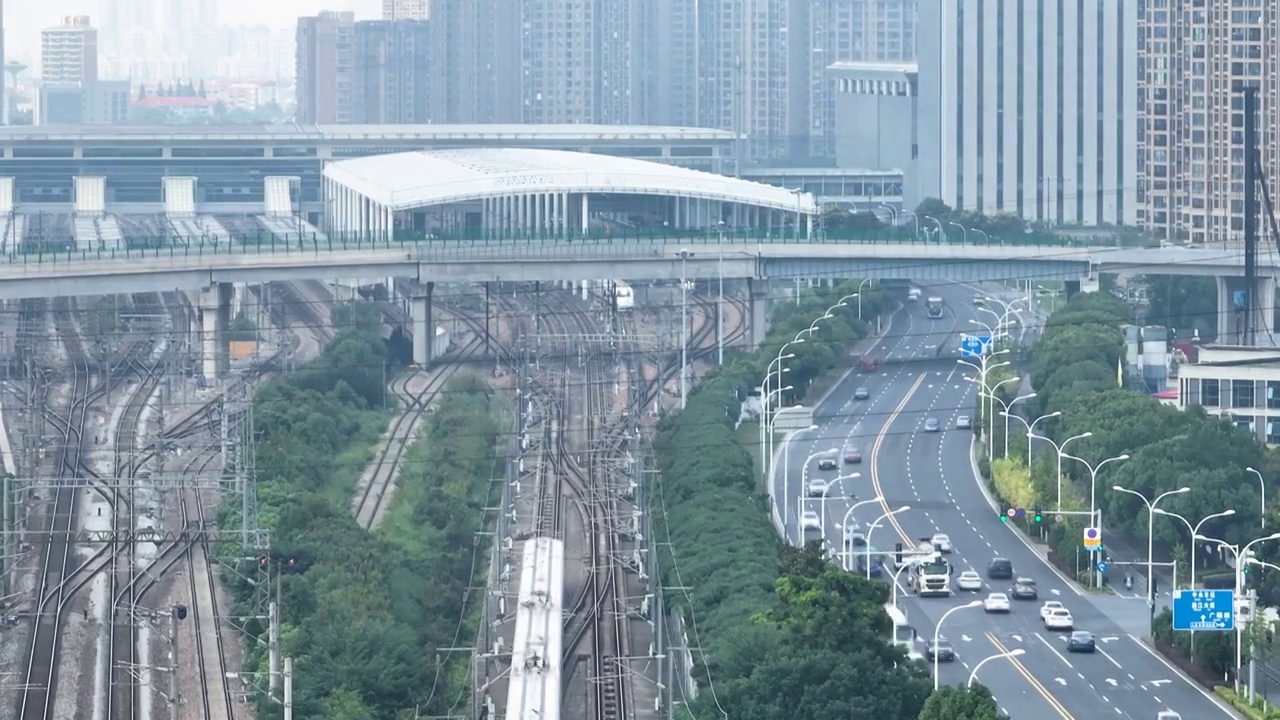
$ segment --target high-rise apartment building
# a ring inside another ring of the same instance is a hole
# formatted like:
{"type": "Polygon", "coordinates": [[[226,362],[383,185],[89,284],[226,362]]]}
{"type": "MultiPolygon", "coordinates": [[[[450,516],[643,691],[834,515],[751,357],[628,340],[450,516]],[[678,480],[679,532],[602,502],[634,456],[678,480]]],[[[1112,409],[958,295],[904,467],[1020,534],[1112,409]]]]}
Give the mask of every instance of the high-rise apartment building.
{"type": "Polygon", "coordinates": [[[829,70],[838,63],[906,63],[915,61],[915,41],[918,0],[805,0],[809,3],[808,28],[810,52],[808,85],[810,156],[829,157],[836,153],[836,132],[837,80],[829,70]]]}
{"type": "Polygon", "coordinates": [[[1133,224],[1137,216],[1137,193],[1134,184],[1138,154],[1138,0],[1010,0],[981,2],[950,0],[931,12],[920,11],[917,30],[918,82],[917,88],[918,162],[912,173],[922,184],[920,195],[940,197],[953,207],[990,214],[1010,212],[1026,218],[1073,225],[1133,224]]]}
{"type": "Polygon", "coordinates": [[[1259,111],[1257,122],[1264,170],[1274,204],[1280,192],[1280,16],[1278,0],[1261,0],[1209,3],[1184,0],[1148,1],[1140,18],[1141,64],[1139,87],[1142,104],[1138,182],[1138,223],[1161,239],[1201,242],[1218,242],[1242,238],[1244,212],[1243,97],[1238,88],[1246,84],[1258,87],[1259,111]]]}
{"type": "Polygon", "coordinates": [[[296,121],[305,124],[325,123],[330,124],[355,122],[354,90],[357,79],[355,38],[356,24],[353,12],[324,11],[315,16],[298,18],[296,53],[296,121]]]}
{"type": "Polygon", "coordinates": [[[499,122],[641,124],[653,121],[653,99],[657,83],[655,25],[659,0],[612,0],[606,4],[594,0],[432,0],[430,12],[434,52],[437,58],[433,89],[433,120],[439,122],[499,122]]]}
{"type": "Polygon", "coordinates": [[[432,121],[439,123],[517,123],[521,121],[521,24],[518,5],[510,0],[432,0],[430,25],[435,68],[430,100],[432,121]]]}
{"type": "Polygon", "coordinates": [[[411,20],[391,21],[356,21],[352,12],[323,12],[316,16],[299,18],[297,35],[297,121],[301,123],[337,124],[348,123],[426,123],[431,121],[430,109],[431,35],[427,22],[411,20]]]}
{"type": "Polygon", "coordinates": [[[387,21],[402,20],[427,20],[429,16],[429,0],[382,0],[382,19],[387,21]]]}
{"type": "MultiPolygon", "coordinates": [[[[9,122],[9,114],[8,99],[6,93],[7,84],[3,75],[0,75],[0,125],[7,125],[9,122]]],[[[0,0],[0,67],[7,63],[5,56],[4,31],[3,16],[4,18],[3,0],[0,0]]]]}
{"type": "Polygon", "coordinates": [[[412,124],[429,122],[429,72],[431,68],[430,33],[426,22],[415,20],[395,21],[363,21],[356,24],[355,77],[353,97],[352,122],[375,124],[412,124]]]}
{"type": "Polygon", "coordinates": [[[89,16],[68,16],[61,25],[44,29],[41,36],[41,80],[47,84],[81,84],[98,80],[98,53],[97,30],[91,26],[89,16]]]}

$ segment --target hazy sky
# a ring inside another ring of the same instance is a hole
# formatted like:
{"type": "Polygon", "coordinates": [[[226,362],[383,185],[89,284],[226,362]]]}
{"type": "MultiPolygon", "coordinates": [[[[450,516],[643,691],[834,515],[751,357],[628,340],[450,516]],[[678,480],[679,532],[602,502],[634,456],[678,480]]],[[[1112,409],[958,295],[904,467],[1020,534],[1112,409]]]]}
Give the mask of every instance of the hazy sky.
{"type": "MultiPolygon", "coordinates": [[[[39,53],[40,30],[60,23],[62,16],[88,14],[96,25],[103,0],[4,0],[5,49],[9,59],[25,56],[34,57],[39,53]]],[[[228,25],[266,25],[272,27],[292,27],[300,15],[312,14],[320,10],[355,10],[359,19],[376,19],[382,10],[380,0],[277,0],[267,3],[256,0],[217,0],[220,23],[228,25]]]]}

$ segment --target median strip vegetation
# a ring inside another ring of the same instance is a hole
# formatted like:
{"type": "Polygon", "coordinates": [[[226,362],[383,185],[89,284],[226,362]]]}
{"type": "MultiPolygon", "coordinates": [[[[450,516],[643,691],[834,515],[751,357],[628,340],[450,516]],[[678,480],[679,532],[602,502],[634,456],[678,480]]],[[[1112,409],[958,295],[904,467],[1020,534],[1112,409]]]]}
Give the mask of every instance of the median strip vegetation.
{"type": "MultiPolygon", "coordinates": [[[[1064,453],[1094,465],[1115,458],[1099,471],[1094,485],[1087,465],[1070,457],[1062,459],[1062,508],[1089,511],[1091,489],[1104,524],[1103,545],[1129,544],[1142,554],[1113,558],[1108,581],[1114,584],[1124,572],[1114,560],[1145,562],[1149,511],[1139,498],[1111,489],[1117,485],[1151,498],[1185,486],[1191,491],[1167,497],[1158,507],[1193,522],[1233,508],[1233,516],[1207,520],[1199,534],[1237,544],[1262,536],[1258,485],[1245,468],[1259,468],[1268,479],[1280,474],[1276,453],[1261,446],[1251,433],[1197,407],[1180,410],[1123,385],[1124,324],[1131,322],[1128,308],[1108,293],[1077,294],[1049,318],[1042,337],[1029,356],[1036,395],[1021,412],[1029,420],[1059,411],[1062,415],[1039,422],[1035,431],[1059,444],[1073,437],[1064,453]]],[[[1051,561],[1086,585],[1094,581],[1094,557],[1081,547],[1087,515],[1056,518],[1058,487],[1055,451],[1038,452],[1028,476],[1025,426],[1015,421],[1010,427],[1009,455],[989,465],[979,462],[1004,507],[1022,507],[1029,512],[1010,521],[1048,546],[1051,561]],[[1041,523],[1035,522],[1033,509],[1043,510],[1041,523]]],[[[1197,632],[1193,665],[1190,632],[1173,632],[1167,611],[1155,617],[1155,643],[1162,652],[1208,686],[1235,672],[1235,633],[1197,632]]],[[[1176,562],[1178,585],[1189,587],[1189,530],[1180,519],[1156,515],[1153,530],[1157,561],[1176,562]]],[[[1234,574],[1213,549],[1201,542],[1197,556],[1197,585],[1233,588],[1234,574]]],[[[1252,570],[1248,582],[1259,589],[1261,606],[1274,606],[1279,598],[1276,574],[1252,570]]],[[[1261,543],[1256,549],[1261,558],[1274,561],[1278,543],[1261,543]]],[[[1270,643],[1258,642],[1259,659],[1271,657],[1270,643]]],[[[997,458],[1004,445],[1000,434],[994,438],[997,458]]],[[[1133,576],[1145,576],[1145,567],[1132,567],[1133,576]]],[[[1171,589],[1158,582],[1161,595],[1171,589]]],[[[1251,627],[1246,633],[1247,658],[1251,627]]]]}
{"type": "MultiPolygon", "coordinates": [[[[888,619],[881,606],[889,598],[887,585],[852,576],[824,560],[818,543],[802,549],[784,549],[769,517],[769,498],[759,494],[751,457],[734,434],[748,390],[759,387],[766,367],[783,346],[839,299],[857,290],[856,282],[781,305],[774,314],[771,332],[758,351],[734,357],[691,393],[685,410],[663,419],[653,445],[661,481],[655,509],[664,586],[689,588],[669,595],[685,622],[695,661],[699,696],[690,709],[695,717],[730,717],[742,720],[808,720],[819,717],[900,719],[919,717],[931,689],[927,673],[904,662],[905,655],[887,642],[888,619]]],[[[857,319],[857,302],[835,309],[805,343],[792,345],[786,384],[796,387],[792,401],[800,401],[819,374],[844,367],[852,344],[868,334],[868,325],[857,319]]],[[[863,286],[862,316],[872,320],[896,304],[885,292],[863,286]]]]}
{"type": "MultiPolygon", "coordinates": [[[[272,531],[274,565],[281,568],[282,654],[295,659],[294,716],[350,719],[414,717],[415,707],[423,714],[444,715],[466,705],[467,657],[438,650],[469,644],[475,633],[470,588],[488,556],[480,536],[493,475],[502,467],[498,445],[509,413],[481,379],[461,375],[449,384],[402,471],[401,487],[387,521],[376,535],[360,529],[350,511],[350,495],[387,420],[382,407],[387,353],[374,307],[354,305],[343,308],[355,321],[335,324],[342,329],[314,363],[264,385],[255,402],[256,452],[260,525],[272,531]]],[[[265,626],[251,622],[246,665],[249,671],[266,672],[265,626]]],[[[252,589],[242,582],[234,586],[244,612],[252,589]]],[[[263,705],[259,710],[275,717],[279,707],[263,705]]]]}

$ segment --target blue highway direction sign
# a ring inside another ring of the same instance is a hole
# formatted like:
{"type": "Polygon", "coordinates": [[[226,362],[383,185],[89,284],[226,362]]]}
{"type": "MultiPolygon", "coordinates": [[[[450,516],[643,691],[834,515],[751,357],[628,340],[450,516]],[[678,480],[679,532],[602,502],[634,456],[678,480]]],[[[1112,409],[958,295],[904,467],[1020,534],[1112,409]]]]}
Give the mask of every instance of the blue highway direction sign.
{"type": "Polygon", "coordinates": [[[1173,618],[1173,629],[1180,631],[1234,631],[1234,591],[1230,589],[1198,590],[1180,590],[1174,594],[1172,606],[1173,618]]]}
{"type": "Polygon", "coordinates": [[[978,336],[974,335],[962,334],[960,337],[960,348],[962,357],[971,357],[975,358],[980,357],[985,353],[985,349],[991,343],[991,337],[987,335],[978,336]]]}

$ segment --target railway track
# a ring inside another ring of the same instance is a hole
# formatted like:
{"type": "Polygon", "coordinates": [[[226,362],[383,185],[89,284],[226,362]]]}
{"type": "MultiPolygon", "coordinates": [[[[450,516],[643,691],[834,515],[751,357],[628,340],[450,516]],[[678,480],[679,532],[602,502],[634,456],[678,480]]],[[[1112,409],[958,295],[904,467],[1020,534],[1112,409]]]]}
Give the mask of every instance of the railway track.
{"type": "Polygon", "coordinates": [[[72,319],[72,306],[69,300],[57,299],[54,312],[57,331],[72,367],[64,428],[58,451],[57,478],[71,482],[57,484],[52,497],[52,512],[45,527],[49,532],[39,580],[39,593],[35,611],[35,621],[27,657],[25,679],[17,716],[22,720],[52,720],[56,695],[57,673],[63,619],[73,593],[68,581],[75,577],[72,536],[77,506],[78,489],[74,476],[82,461],[84,434],[92,391],[88,359],[72,319]]]}
{"type": "Polygon", "coordinates": [[[401,469],[401,462],[411,445],[417,426],[434,401],[462,366],[461,362],[483,350],[484,342],[482,337],[474,335],[460,350],[459,362],[444,364],[428,370],[419,369],[397,379],[391,384],[392,392],[404,401],[405,407],[392,422],[386,442],[380,450],[372,466],[372,474],[359,496],[355,510],[357,521],[363,529],[370,530],[379,521],[386,499],[390,496],[401,469]],[[416,392],[409,388],[416,380],[424,375],[428,378],[426,385],[416,392]]]}

